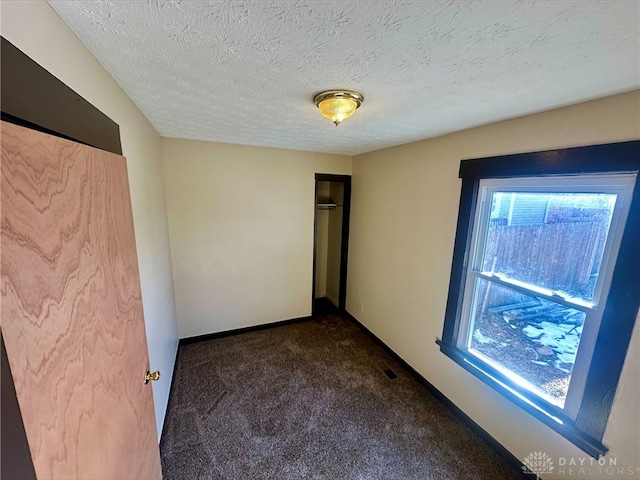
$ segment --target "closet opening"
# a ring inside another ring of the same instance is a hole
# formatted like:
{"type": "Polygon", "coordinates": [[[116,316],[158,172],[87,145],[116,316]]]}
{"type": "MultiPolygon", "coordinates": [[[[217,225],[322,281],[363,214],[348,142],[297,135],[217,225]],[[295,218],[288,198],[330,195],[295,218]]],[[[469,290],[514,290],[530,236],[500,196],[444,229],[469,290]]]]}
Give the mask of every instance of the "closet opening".
{"type": "Polygon", "coordinates": [[[348,253],[349,221],[351,193],[351,176],[345,175],[315,174],[315,202],[313,283],[312,310],[313,315],[325,313],[334,310],[344,311],[346,306],[347,265],[348,253]]]}

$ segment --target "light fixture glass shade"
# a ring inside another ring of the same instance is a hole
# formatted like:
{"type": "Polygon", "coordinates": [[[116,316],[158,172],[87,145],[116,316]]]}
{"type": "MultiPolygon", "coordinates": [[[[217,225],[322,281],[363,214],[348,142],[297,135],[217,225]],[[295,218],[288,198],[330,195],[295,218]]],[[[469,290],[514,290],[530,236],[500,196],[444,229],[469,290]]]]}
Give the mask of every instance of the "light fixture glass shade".
{"type": "Polygon", "coordinates": [[[332,90],[317,94],[314,98],[315,103],[324,117],[329,119],[337,126],[345,119],[351,116],[360,105],[364,99],[363,95],[357,92],[345,90],[341,91],[337,90],[332,90]]]}
{"type": "Polygon", "coordinates": [[[350,117],[355,111],[357,107],[357,104],[354,100],[346,98],[337,98],[335,99],[328,99],[319,103],[318,108],[323,116],[329,119],[337,125],[343,121],[346,118],[350,117]]]}

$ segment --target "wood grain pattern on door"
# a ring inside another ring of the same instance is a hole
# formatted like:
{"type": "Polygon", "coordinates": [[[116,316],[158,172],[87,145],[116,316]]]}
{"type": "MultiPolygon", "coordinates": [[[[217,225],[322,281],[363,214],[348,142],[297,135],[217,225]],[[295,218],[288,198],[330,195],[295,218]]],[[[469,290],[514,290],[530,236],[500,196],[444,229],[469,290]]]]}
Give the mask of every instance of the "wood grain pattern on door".
{"type": "Polygon", "coordinates": [[[143,385],[144,374],[149,369],[133,223],[125,158],[117,155],[14,125],[2,121],[1,144],[1,326],[36,475],[40,479],[60,478],[107,479],[161,478],[161,473],[151,385],[143,385]]]}

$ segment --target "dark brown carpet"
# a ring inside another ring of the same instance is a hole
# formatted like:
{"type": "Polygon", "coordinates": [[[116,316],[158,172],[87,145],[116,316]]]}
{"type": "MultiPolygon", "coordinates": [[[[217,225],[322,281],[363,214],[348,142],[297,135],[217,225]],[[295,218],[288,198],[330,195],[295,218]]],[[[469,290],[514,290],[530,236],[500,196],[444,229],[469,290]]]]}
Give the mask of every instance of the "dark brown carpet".
{"type": "Polygon", "coordinates": [[[328,313],[306,322],[181,346],[179,353],[161,448],[165,480],[226,479],[473,479],[482,480],[521,479],[521,475],[433,396],[359,328],[345,318],[328,313]],[[390,368],[397,378],[390,380],[385,371],[390,368]]]}

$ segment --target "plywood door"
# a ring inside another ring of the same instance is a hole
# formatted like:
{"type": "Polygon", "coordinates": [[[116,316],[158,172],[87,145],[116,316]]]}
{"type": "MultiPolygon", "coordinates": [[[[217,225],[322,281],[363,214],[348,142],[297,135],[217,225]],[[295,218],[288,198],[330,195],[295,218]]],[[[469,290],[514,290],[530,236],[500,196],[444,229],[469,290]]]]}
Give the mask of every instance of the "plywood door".
{"type": "Polygon", "coordinates": [[[1,254],[1,326],[36,474],[39,479],[110,479],[161,478],[161,474],[151,386],[143,384],[143,377],[149,366],[125,158],[113,154],[3,122],[1,126],[1,254]]]}

